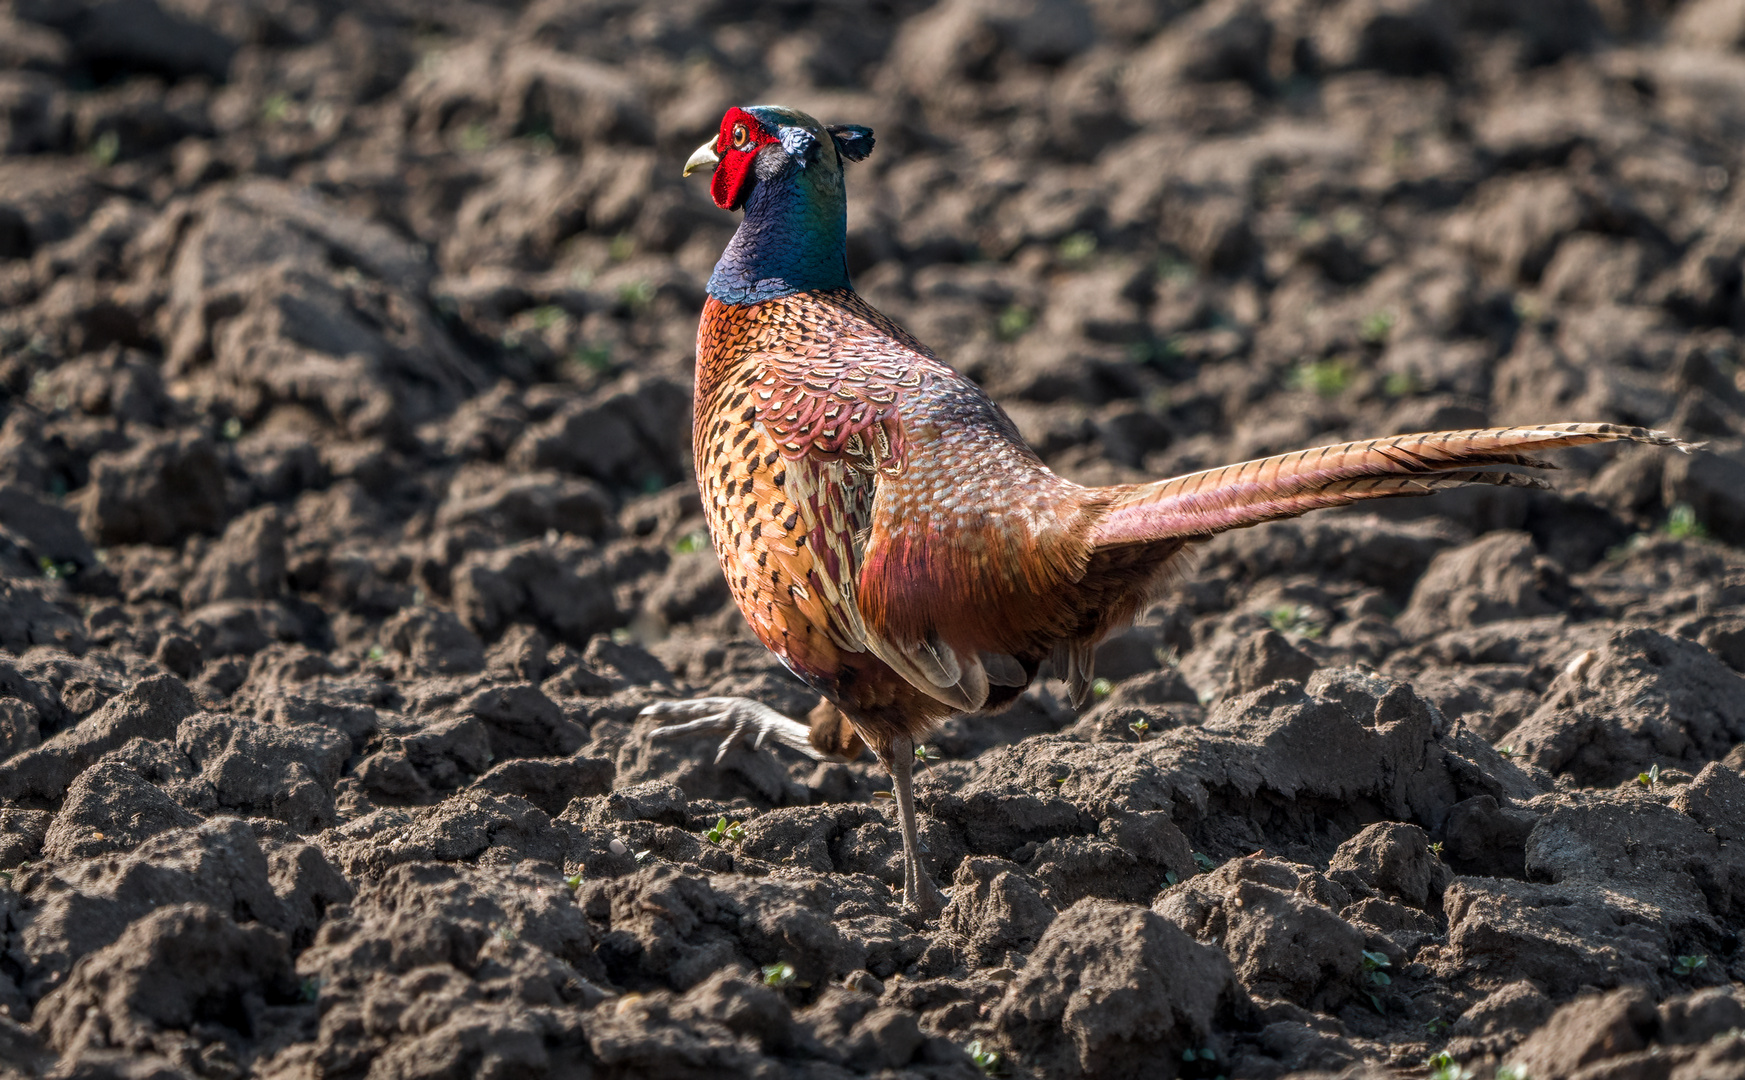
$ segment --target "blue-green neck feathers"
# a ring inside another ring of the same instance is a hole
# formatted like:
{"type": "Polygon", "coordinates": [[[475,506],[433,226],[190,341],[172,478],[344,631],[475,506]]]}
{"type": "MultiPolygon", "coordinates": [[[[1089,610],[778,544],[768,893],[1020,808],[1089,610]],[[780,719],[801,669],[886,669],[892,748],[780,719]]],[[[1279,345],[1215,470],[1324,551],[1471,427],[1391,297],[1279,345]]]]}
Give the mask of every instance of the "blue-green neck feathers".
{"type": "Polygon", "coordinates": [[[758,163],[758,178],[744,205],[744,218],[716,266],[707,286],[708,293],[725,304],[750,304],[806,291],[849,287],[846,259],[846,201],[840,160],[826,135],[809,153],[791,157],[774,146],[767,148],[758,163]]]}

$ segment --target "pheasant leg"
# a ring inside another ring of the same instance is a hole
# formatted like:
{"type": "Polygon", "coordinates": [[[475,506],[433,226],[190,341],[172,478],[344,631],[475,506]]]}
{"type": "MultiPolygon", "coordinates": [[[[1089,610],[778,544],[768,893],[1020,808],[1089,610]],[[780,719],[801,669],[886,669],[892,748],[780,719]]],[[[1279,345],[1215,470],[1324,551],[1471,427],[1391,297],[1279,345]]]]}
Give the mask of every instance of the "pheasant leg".
{"type": "Polygon", "coordinates": [[[943,895],[921,864],[920,847],[912,786],[913,740],[906,736],[900,736],[893,740],[887,754],[879,754],[880,759],[892,777],[895,798],[899,814],[904,856],[904,905],[930,919],[938,916],[944,905],[943,895]]]}

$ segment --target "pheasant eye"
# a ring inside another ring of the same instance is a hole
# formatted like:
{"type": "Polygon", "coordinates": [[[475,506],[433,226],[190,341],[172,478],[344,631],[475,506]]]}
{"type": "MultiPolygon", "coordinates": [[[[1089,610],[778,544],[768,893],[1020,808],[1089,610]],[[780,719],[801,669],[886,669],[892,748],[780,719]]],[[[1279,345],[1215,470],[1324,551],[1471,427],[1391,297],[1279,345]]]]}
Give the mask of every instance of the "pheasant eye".
{"type": "Polygon", "coordinates": [[[748,129],[745,124],[739,123],[734,125],[732,132],[732,144],[735,149],[744,149],[749,137],[748,129]]]}

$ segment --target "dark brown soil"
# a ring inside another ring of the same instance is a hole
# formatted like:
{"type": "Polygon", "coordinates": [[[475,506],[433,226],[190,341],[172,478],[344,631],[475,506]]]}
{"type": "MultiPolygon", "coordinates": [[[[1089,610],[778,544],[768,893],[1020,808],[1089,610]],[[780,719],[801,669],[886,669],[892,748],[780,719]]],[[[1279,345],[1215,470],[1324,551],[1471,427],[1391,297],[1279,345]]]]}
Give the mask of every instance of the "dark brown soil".
{"type": "Polygon", "coordinates": [[[1745,179],[1745,0],[947,0],[888,4],[399,0],[0,0],[0,1078],[977,1077],[972,1044],[1008,1077],[1422,1076],[1433,1053],[1487,1078],[1504,1062],[1535,1080],[1745,1077],[1745,179]],[[674,696],[745,694],[802,717],[815,701],[748,636],[707,547],[689,469],[690,346],[705,277],[734,225],[678,168],[729,105],[766,101],[877,129],[878,151],[851,172],[850,259],[862,292],[992,391],[1056,470],[1087,483],[1163,475],[1344,438],[1518,421],[1602,420],[1666,428],[1708,450],[1568,452],[1554,491],[1477,490],[1259,528],[1220,539],[1136,628],[1101,649],[1098,702],[1077,716],[1051,681],[1004,714],[949,722],[918,785],[929,866],[952,898],[937,926],[901,914],[899,846],[875,764],[827,765],[640,736],[638,709],[674,696]]]}

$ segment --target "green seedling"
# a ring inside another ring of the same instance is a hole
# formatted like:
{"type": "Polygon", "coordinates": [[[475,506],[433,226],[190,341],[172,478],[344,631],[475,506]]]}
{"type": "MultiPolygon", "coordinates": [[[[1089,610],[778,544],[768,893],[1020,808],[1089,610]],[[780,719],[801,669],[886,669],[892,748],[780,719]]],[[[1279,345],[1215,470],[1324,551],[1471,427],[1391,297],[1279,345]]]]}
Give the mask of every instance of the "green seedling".
{"type": "Polygon", "coordinates": [[[1651,765],[1649,770],[1639,773],[1636,779],[1638,784],[1645,788],[1651,788],[1660,781],[1660,769],[1658,763],[1651,765]]]}
{"type": "Polygon", "coordinates": [[[936,747],[925,744],[914,746],[914,756],[916,760],[924,765],[941,759],[943,753],[936,747]]]}
{"type": "Polygon", "coordinates": [[[1495,1073],[1495,1080],[1531,1080],[1530,1076],[1523,1067],[1516,1065],[1499,1065],[1495,1073]]]}
{"type": "Polygon", "coordinates": [[[618,298],[620,305],[633,315],[639,315],[647,309],[654,298],[656,290],[653,283],[642,279],[622,284],[618,290],[618,298]]]}
{"type": "Polygon", "coordinates": [[[1473,1074],[1471,1070],[1457,1063],[1447,1051],[1443,1051],[1427,1059],[1425,1064],[1429,1070],[1429,1080],[1472,1080],[1473,1074]]]}
{"type": "Polygon", "coordinates": [[[528,314],[536,330],[544,331],[559,325],[567,319],[567,314],[561,307],[554,305],[544,305],[531,309],[528,314]]]}
{"type": "Polygon", "coordinates": [[[614,262],[623,262],[635,255],[635,241],[631,236],[625,233],[620,233],[613,238],[609,245],[608,254],[610,259],[614,262]]]}
{"type": "Polygon", "coordinates": [[[1409,372],[1396,372],[1388,374],[1384,382],[1383,391],[1386,396],[1392,398],[1406,397],[1417,393],[1419,389],[1416,379],[1409,372]]]}
{"type": "Polygon", "coordinates": [[[973,1040],[965,1049],[972,1061],[980,1071],[987,1075],[994,1075],[1001,1065],[1001,1056],[996,1052],[984,1048],[980,1040],[973,1040]]]}
{"type": "Polygon", "coordinates": [[[1032,325],[1034,316],[1027,308],[1015,304],[1009,306],[1000,313],[996,322],[996,334],[1001,340],[1011,341],[1023,335],[1032,325]]]}
{"type": "Polygon", "coordinates": [[[381,646],[377,645],[371,647],[368,651],[366,655],[367,660],[372,663],[381,663],[387,655],[381,646]]]}
{"type": "Polygon", "coordinates": [[[1708,537],[1708,530],[1697,518],[1694,508],[1688,503],[1681,502],[1673,506],[1661,531],[1666,535],[1674,539],[1703,539],[1708,537]]]}
{"type": "MultiPolygon", "coordinates": [[[[1366,950],[1361,953],[1366,982],[1378,990],[1391,985],[1391,977],[1384,969],[1391,967],[1391,962],[1385,954],[1374,951],[1366,950]]],[[[1365,993],[1378,1013],[1385,1013],[1385,1008],[1378,993],[1372,990],[1365,993]]]]}
{"type": "Polygon", "coordinates": [[[704,836],[710,843],[719,845],[725,842],[736,843],[744,838],[745,832],[743,825],[736,821],[730,821],[722,815],[715,825],[705,831],[704,836]]]}
{"type": "Polygon", "coordinates": [[[238,417],[230,417],[225,420],[220,429],[220,435],[225,441],[236,442],[242,435],[244,430],[242,422],[238,417]]]}
{"type": "Polygon", "coordinates": [[[796,972],[793,966],[786,962],[776,962],[762,967],[762,979],[765,985],[777,989],[783,989],[796,984],[796,972]]]}
{"type": "Polygon", "coordinates": [[[694,530],[677,539],[670,547],[673,554],[689,554],[708,550],[709,540],[707,533],[702,530],[694,530]]]}
{"type": "Polygon", "coordinates": [[[1691,975],[1707,966],[1708,958],[1707,954],[1688,954],[1676,956],[1673,970],[1675,974],[1682,977],[1691,975]]]}
{"type": "Polygon", "coordinates": [[[1439,860],[1443,857],[1444,851],[1444,843],[1441,841],[1435,841],[1429,844],[1429,851],[1439,860]]]}
{"type": "Polygon", "coordinates": [[[75,576],[79,570],[77,564],[68,560],[57,560],[45,555],[39,557],[38,564],[43,576],[51,580],[64,580],[75,576]]]}
{"type": "Polygon", "coordinates": [[[1512,759],[1515,753],[1515,748],[1510,744],[1497,747],[1498,754],[1506,759],[1512,759]]]}
{"type": "Polygon", "coordinates": [[[1165,887],[1172,887],[1180,882],[1180,876],[1173,871],[1167,871],[1164,877],[1164,881],[1165,887]]]}
{"type": "Polygon", "coordinates": [[[1151,730],[1151,726],[1147,719],[1142,718],[1127,725],[1139,739],[1143,740],[1151,730]]]}
{"type": "Polygon", "coordinates": [[[1196,864],[1199,868],[1201,872],[1210,872],[1216,868],[1217,864],[1212,858],[1202,852],[1194,851],[1192,856],[1196,864]]]}
{"type": "Polygon", "coordinates": [[[564,882],[567,888],[573,892],[579,889],[583,882],[584,878],[581,872],[569,875],[564,878],[564,882]]]}
{"type": "Polygon", "coordinates": [[[1092,697],[1100,700],[1108,697],[1113,689],[1113,683],[1105,678],[1097,678],[1092,681],[1091,688],[1092,697]]]}
{"type": "Polygon", "coordinates": [[[1308,390],[1324,397],[1337,396],[1349,387],[1355,374],[1352,365],[1344,357],[1334,357],[1329,359],[1304,361],[1294,369],[1290,378],[1291,389],[1308,390]]]}
{"type": "Polygon", "coordinates": [[[1062,260],[1072,264],[1084,261],[1096,252],[1099,242],[1093,232],[1081,231],[1069,235],[1060,241],[1057,249],[1062,260]]]}
{"type": "Polygon", "coordinates": [[[603,345],[588,345],[584,344],[575,346],[569,357],[573,363],[596,373],[608,372],[612,367],[610,347],[603,345]]]}
{"type": "Polygon", "coordinates": [[[475,121],[464,126],[458,135],[458,145],[463,152],[476,153],[489,148],[494,140],[490,128],[484,123],[475,121]]]}
{"type": "Polygon", "coordinates": [[[1374,312],[1362,320],[1360,327],[1361,340],[1370,345],[1380,345],[1386,342],[1396,321],[1396,317],[1391,311],[1383,309],[1374,312]]]}
{"type": "Polygon", "coordinates": [[[113,130],[106,130],[98,135],[90,147],[89,152],[93,160],[100,166],[106,167],[113,164],[119,155],[120,141],[118,133],[113,130]]]}
{"type": "Polygon", "coordinates": [[[1432,1037],[1438,1037],[1445,1033],[1451,1025],[1449,1021],[1441,1017],[1434,1017],[1423,1024],[1426,1034],[1432,1037]]]}
{"type": "Polygon", "coordinates": [[[1307,606],[1282,605],[1267,612],[1267,622],[1274,629],[1283,634],[1288,634],[1311,640],[1318,638],[1323,631],[1323,627],[1313,619],[1313,610],[1307,606]]]}

